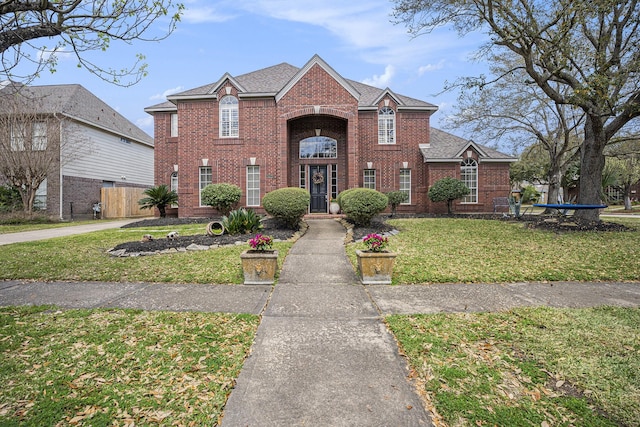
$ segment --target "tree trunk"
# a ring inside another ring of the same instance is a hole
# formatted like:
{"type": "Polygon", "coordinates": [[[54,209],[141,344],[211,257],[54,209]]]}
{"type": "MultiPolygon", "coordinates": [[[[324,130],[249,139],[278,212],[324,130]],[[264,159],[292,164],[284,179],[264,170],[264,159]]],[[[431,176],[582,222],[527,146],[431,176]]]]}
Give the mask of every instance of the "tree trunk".
{"type": "MultiPolygon", "coordinates": [[[[548,182],[548,196],[546,202],[548,204],[553,204],[559,202],[559,195],[561,183],[562,173],[559,166],[557,161],[551,160],[549,171],[548,182]]],[[[549,209],[545,209],[544,214],[551,214],[555,212],[555,210],[549,209]]]]}
{"type": "MultiPolygon", "coordinates": [[[[581,162],[578,204],[602,204],[602,173],[604,168],[605,160],[603,153],[606,142],[606,138],[601,119],[587,116],[585,127],[585,139],[581,148],[581,162]]],[[[577,218],[589,221],[599,221],[599,209],[585,209],[583,210],[577,210],[574,215],[577,218]]]]}
{"type": "Polygon", "coordinates": [[[165,205],[157,205],[159,212],[161,218],[165,218],[166,216],[166,214],[165,205]]]}

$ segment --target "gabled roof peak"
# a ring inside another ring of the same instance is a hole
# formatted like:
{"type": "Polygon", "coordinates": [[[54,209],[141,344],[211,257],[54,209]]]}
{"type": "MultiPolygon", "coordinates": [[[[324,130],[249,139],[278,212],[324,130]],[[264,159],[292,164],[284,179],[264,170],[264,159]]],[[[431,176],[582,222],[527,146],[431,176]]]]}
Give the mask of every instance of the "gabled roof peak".
{"type": "Polygon", "coordinates": [[[360,97],[360,93],[345,79],[330,66],[317,54],[315,54],[284,87],[280,90],[276,96],[276,102],[278,102],[290,89],[294,87],[297,82],[311,69],[316,65],[322,68],[358,101],[360,97]]]}

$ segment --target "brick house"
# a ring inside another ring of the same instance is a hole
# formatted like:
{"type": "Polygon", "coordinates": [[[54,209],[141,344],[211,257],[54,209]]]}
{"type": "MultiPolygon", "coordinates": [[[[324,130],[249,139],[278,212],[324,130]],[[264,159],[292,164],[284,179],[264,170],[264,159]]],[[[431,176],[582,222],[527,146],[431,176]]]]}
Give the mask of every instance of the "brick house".
{"type": "Polygon", "coordinates": [[[347,188],[368,187],[384,192],[399,190],[407,193],[409,201],[398,208],[398,213],[446,212],[445,203],[434,204],[427,199],[428,188],[436,180],[446,176],[463,179],[472,190],[472,194],[455,206],[459,212],[483,212],[492,210],[492,198],[509,194],[509,163],[516,159],[499,152],[430,127],[429,120],[438,107],[426,102],[344,78],[316,54],[302,69],[284,63],[239,76],[223,75],[217,82],[169,96],[166,102],[146,108],[146,112],[154,116],[155,148],[155,184],[169,184],[179,194],[179,207],[167,212],[182,217],[214,215],[214,210],[201,204],[200,190],[210,183],[227,182],[240,186],[243,191],[242,205],[261,211],[261,199],[267,192],[284,187],[301,187],[309,190],[311,197],[309,213],[327,213],[329,200],[347,188]]]}
{"type": "MultiPolygon", "coordinates": [[[[92,217],[94,205],[101,201],[101,189],[107,187],[122,187],[145,188],[153,186],[154,178],[153,162],[154,158],[153,138],[132,123],[81,85],[75,84],[28,86],[6,81],[0,84],[0,114],[4,116],[17,115],[12,109],[12,105],[20,105],[20,118],[11,126],[0,127],[0,154],[7,158],[10,154],[16,158],[16,162],[31,163],[37,158],[50,159],[52,165],[47,167],[46,179],[41,183],[36,194],[36,207],[50,215],[63,219],[92,217]],[[26,120],[32,123],[21,123],[26,120]]],[[[3,160],[0,164],[0,170],[10,169],[3,160]]],[[[8,182],[0,171],[0,185],[8,182]]]]}

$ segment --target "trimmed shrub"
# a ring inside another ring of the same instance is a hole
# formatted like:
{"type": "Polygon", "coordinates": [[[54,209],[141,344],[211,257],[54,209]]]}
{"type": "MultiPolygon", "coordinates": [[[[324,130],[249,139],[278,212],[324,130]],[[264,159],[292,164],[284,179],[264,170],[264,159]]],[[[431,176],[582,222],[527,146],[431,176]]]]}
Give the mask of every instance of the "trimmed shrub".
{"type": "Polygon", "coordinates": [[[227,233],[231,235],[253,233],[261,229],[262,229],[261,218],[251,209],[241,208],[230,212],[228,216],[223,216],[221,220],[223,226],[227,233]]]}
{"type": "Polygon", "coordinates": [[[344,196],[345,195],[354,190],[356,190],[359,188],[350,188],[339,193],[336,200],[338,204],[339,204],[341,209],[343,209],[342,204],[342,199],[344,196]]]}
{"type": "Polygon", "coordinates": [[[466,196],[470,191],[468,187],[461,181],[450,177],[446,177],[435,182],[433,186],[429,189],[428,194],[429,199],[434,202],[447,202],[448,213],[452,214],[452,204],[453,200],[466,196]]]}
{"type": "Polygon", "coordinates": [[[219,183],[215,184],[208,184],[202,191],[202,202],[207,205],[212,207],[219,211],[223,215],[229,215],[230,211],[237,205],[241,198],[242,192],[240,188],[236,185],[227,183],[219,183]]]}
{"type": "Polygon", "coordinates": [[[348,218],[357,225],[369,225],[373,217],[384,210],[388,204],[388,197],[384,194],[376,190],[363,188],[356,188],[344,191],[341,195],[341,208],[348,218]]]}
{"type": "Polygon", "coordinates": [[[263,206],[267,213],[283,222],[292,229],[296,229],[301,219],[307,212],[310,200],[310,195],[308,191],[304,189],[293,187],[288,187],[275,190],[264,195],[262,202],[263,206]]]}
{"type": "Polygon", "coordinates": [[[401,191],[392,191],[385,194],[388,196],[388,204],[391,209],[391,216],[395,215],[397,207],[402,203],[408,200],[408,193],[401,191]]]}

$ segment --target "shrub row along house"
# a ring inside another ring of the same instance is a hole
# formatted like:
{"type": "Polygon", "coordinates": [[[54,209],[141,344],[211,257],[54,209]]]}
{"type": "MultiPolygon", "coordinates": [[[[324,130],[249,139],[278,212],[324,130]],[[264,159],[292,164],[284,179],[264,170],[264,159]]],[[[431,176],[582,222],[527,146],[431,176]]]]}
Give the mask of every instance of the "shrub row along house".
{"type": "Polygon", "coordinates": [[[492,211],[492,198],[509,195],[509,163],[516,159],[497,151],[431,128],[428,120],[438,107],[426,102],[346,79],[317,55],[301,68],[284,63],[239,76],[223,75],[217,82],[169,96],[166,102],[146,108],[146,112],[154,116],[155,148],[155,185],[167,184],[179,194],[179,205],[171,213],[184,217],[213,215],[215,211],[201,202],[201,191],[207,184],[223,182],[236,184],[243,189],[242,205],[262,211],[261,200],[267,192],[284,187],[300,187],[309,191],[311,197],[309,213],[327,213],[330,200],[343,190],[355,187],[372,188],[382,192],[397,190],[407,193],[406,202],[398,208],[398,213],[446,212],[446,203],[431,203],[427,197],[428,188],[438,179],[449,176],[464,180],[472,192],[456,206],[457,211],[466,212],[492,211]]]}
{"type": "Polygon", "coordinates": [[[145,188],[152,186],[154,181],[153,170],[154,151],[152,138],[90,92],[80,85],[25,86],[7,81],[0,84],[0,185],[10,185],[27,191],[34,186],[35,208],[62,219],[92,216],[96,204],[101,201],[101,188],[121,186],[145,188]]]}

